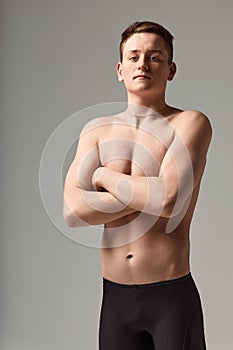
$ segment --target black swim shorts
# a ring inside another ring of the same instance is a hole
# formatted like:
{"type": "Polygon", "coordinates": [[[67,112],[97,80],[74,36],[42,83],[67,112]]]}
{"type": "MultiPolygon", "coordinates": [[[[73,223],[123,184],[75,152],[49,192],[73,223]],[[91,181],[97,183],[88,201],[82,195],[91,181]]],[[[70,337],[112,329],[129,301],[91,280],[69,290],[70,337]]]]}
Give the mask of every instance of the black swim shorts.
{"type": "Polygon", "coordinates": [[[200,296],[196,285],[190,272],[186,275],[175,279],[145,284],[120,284],[103,278],[103,296],[100,315],[99,330],[99,350],[206,350],[203,315],[200,296]]]}

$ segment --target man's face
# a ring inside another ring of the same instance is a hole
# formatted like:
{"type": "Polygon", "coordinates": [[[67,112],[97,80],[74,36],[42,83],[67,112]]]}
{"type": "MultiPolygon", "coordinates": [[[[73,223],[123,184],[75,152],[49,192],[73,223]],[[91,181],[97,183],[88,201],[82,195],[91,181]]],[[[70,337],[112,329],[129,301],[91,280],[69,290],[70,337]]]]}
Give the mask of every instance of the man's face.
{"type": "Polygon", "coordinates": [[[126,88],[129,93],[139,94],[159,94],[165,91],[167,80],[172,80],[175,74],[176,68],[174,61],[170,65],[168,62],[168,53],[165,40],[159,35],[152,33],[135,33],[123,44],[123,56],[122,63],[117,63],[117,69],[118,79],[120,82],[124,82],[126,88]]]}

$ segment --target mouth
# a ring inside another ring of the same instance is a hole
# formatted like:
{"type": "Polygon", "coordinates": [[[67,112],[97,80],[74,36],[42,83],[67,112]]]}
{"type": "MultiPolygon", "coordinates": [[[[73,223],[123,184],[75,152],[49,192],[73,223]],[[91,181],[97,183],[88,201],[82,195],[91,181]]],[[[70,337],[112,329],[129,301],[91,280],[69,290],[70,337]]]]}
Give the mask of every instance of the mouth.
{"type": "Polygon", "coordinates": [[[144,75],[138,75],[133,78],[134,79],[138,79],[136,78],[141,79],[151,79],[151,77],[144,75]]]}

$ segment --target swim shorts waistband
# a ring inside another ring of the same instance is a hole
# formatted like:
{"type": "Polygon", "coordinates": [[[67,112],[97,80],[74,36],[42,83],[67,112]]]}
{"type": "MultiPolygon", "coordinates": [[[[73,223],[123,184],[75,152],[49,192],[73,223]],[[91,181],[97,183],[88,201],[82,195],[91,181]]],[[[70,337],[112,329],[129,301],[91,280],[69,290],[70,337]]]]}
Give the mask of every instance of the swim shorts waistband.
{"type": "Polygon", "coordinates": [[[191,272],[189,272],[189,273],[183,276],[173,279],[160,281],[156,282],[141,284],[124,284],[112,281],[107,279],[103,277],[103,284],[112,285],[112,286],[129,288],[133,288],[137,287],[141,288],[142,287],[153,287],[157,286],[173,284],[182,282],[192,278],[191,272]]]}

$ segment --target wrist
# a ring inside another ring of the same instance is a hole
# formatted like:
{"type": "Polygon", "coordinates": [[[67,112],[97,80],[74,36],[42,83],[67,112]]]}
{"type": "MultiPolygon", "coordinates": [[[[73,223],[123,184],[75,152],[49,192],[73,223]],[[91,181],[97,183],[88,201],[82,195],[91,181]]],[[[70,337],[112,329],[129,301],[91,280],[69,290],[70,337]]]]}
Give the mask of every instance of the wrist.
{"type": "Polygon", "coordinates": [[[105,179],[109,169],[103,166],[99,166],[101,167],[96,168],[92,176],[92,184],[94,189],[95,189],[96,191],[97,187],[102,187],[104,182],[104,178],[105,176],[105,179]]]}
{"type": "Polygon", "coordinates": [[[100,181],[98,180],[100,180],[99,173],[101,169],[101,167],[97,167],[99,168],[96,168],[92,175],[92,185],[94,190],[97,191],[97,187],[101,186],[99,184],[100,181]]]}

